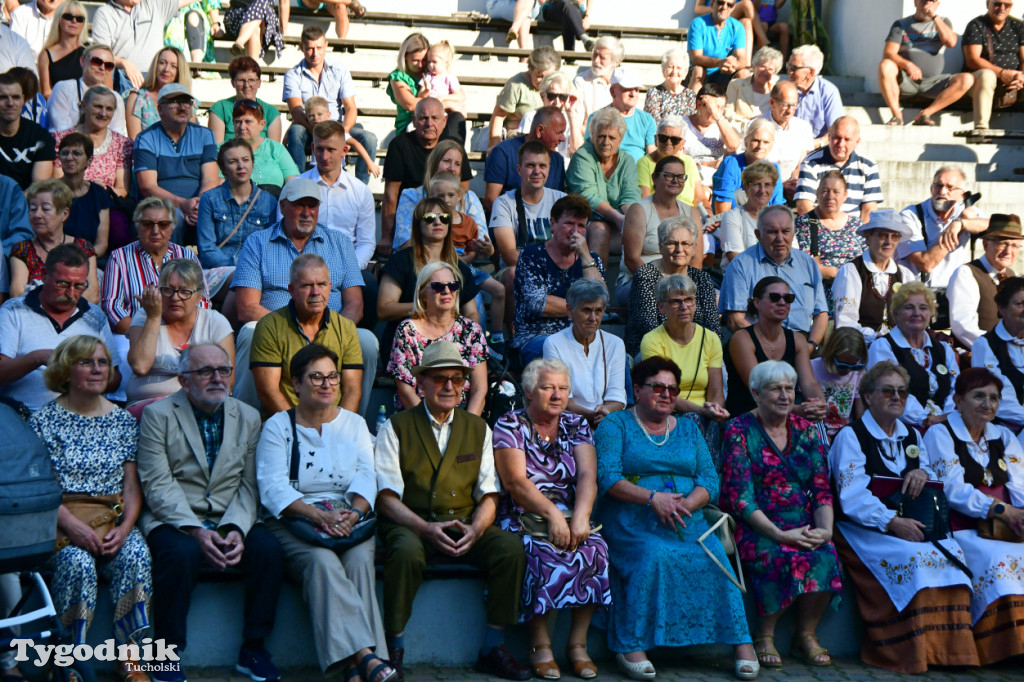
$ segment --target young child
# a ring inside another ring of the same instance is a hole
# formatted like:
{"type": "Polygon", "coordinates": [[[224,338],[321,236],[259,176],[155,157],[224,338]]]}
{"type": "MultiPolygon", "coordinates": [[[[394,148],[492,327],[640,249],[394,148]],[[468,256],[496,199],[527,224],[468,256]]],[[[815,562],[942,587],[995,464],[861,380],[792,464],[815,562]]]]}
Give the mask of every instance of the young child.
{"type": "Polygon", "coordinates": [[[466,209],[464,194],[459,177],[450,172],[442,171],[433,176],[430,185],[430,197],[442,200],[451,212],[452,218],[450,228],[453,238],[453,242],[460,259],[469,266],[479,289],[488,293],[491,297],[489,328],[489,346],[499,362],[504,351],[503,327],[505,316],[505,287],[487,273],[472,264],[479,258],[486,258],[493,254],[494,248],[486,235],[486,229],[482,230],[470,216],[460,211],[466,209]]]}
{"type": "Polygon", "coordinates": [[[445,110],[461,113],[464,117],[469,114],[465,103],[466,98],[465,93],[455,75],[449,72],[455,53],[454,49],[447,40],[442,40],[430,47],[427,54],[426,69],[421,80],[421,95],[425,89],[430,96],[439,99],[445,104],[445,110]]]}
{"type": "Polygon", "coordinates": [[[823,345],[820,357],[811,360],[811,365],[814,376],[822,388],[827,406],[827,411],[824,420],[829,439],[834,439],[839,430],[848,424],[852,418],[858,418],[864,413],[864,404],[858,392],[859,383],[864,373],[867,359],[867,347],[863,336],[858,329],[851,327],[843,327],[834,330],[823,345]]]}
{"type": "MultiPolygon", "coordinates": [[[[319,123],[330,119],[330,110],[326,98],[315,96],[308,99],[304,104],[304,112],[312,127],[314,127],[319,123]]],[[[368,172],[376,178],[381,178],[381,169],[368,154],[363,146],[356,140],[346,135],[345,140],[350,149],[355,152],[366,162],[368,172]]],[[[306,145],[306,153],[310,155],[312,139],[306,145]]]]}

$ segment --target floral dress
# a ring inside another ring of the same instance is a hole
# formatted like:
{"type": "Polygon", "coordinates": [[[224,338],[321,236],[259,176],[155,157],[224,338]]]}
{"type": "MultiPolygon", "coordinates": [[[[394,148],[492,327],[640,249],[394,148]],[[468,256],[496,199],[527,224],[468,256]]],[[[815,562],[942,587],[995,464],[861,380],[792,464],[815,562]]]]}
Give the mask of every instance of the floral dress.
{"type": "MultiPolygon", "coordinates": [[[[87,551],[69,543],[49,560],[54,570],[52,589],[55,605],[63,624],[71,630],[73,644],[83,644],[97,606],[97,572],[101,573],[109,582],[114,605],[114,638],[118,645],[138,641],[148,630],[148,605],[152,592],[151,559],[147,544],[138,528],[133,528],[116,556],[99,562],[87,551]]],[[[120,407],[98,417],[87,417],[68,411],[54,400],[42,406],[28,422],[47,446],[57,479],[65,493],[84,493],[94,495],[109,495],[124,492],[124,463],[136,461],[139,428],[136,419],[120,407]]]]}
{"type": "MultiPolygon", "coordinates": [[[[411,369],[418,365],[427,346],[437,341],[449,341],[457,346],[466,365],[471,368],[488,360],[489,350],[481,327],[474,321],[462,316],[458,316],[449,331],[441,337],[427,338],[420,333],[412,319],[405,319],[398,326],[395,333],[391,354],[386,371],[392,377],[415,388],[417,383],[411,369]]],[[[470,380],[467,376],[467,380],[463,387],[462,400],[463,407],[468,401],[470,380]]],[[[400,395],[396,392],[394,399],[394,406],[396,410],[406,409],[401,400],[400,395]]]]}
{"type": "MultiPolygon", "coordinates": [[[[106,187],[113,187],[116,179],[116,171],[120,169],[125,171],[127,184],[131,167],[133,144],[131,140],[125,136],[108,128],[106,138],[99,147],[95,147],[93,157],[84,175],[84,180],[88,182],[95,182],[106,187]]],[[[76,128],[72,128],[53,133],[55,144],[58,148],[63,138],[73,132],[77,132],[76,128]]],[[[61,167],[59,156],[54,162],[55,167],[61,167]]]]}
{"type": "MultiPolygon", "coordinates": [[[[26,293],[42,284],[45,267],[45,261],[38,255],[33,241],[29,239],[18,242],[11,248],[10,257],[19,259],[28,267],[28,280],[26,288],[26,293]]],[[[91,243],[81,238],[75,238],[73,243],[83,249],[88,258],[96,255],[91,243]]]]}
{"type": "Polygon", "coordinates": [[[689,89],[684,87],[680,93],[676,94],[671,93],[660,84],[647,91],[644,110],[652,115],[656,122],[660,122],[663,117],[670,115],[688,116],[696,113],[696,93],[689,89]]]}
{"type": "Polygon", "coordinates": [[[780,452],[767,435],[754,413],[746,413],[728,422],[723,441],[724,468],[721,507],[737,519],[736,541],[741,558],[753,583],[759,614],[773,614],[787,608],[801,593],[832,592],[831,605],[837,610],[841,600],[841,579],[837,553],[831,541],[810,552],[779,544],[756,532],[748,523],[751,514],[759,510],[782,531],[813,524],[813,511],[820,507],[833,505],[825,450],[812,423],[795,415],[789,415],[789,436],[786,449],[780,452]]]}
{"type": "MultiPolygon", "coordinates": [[[[862,224],[858,217],[849,214],[846,224],[842,229],[834,230],[823,228],[820,224],[816,212],[813,210],[797,217],[795,221],[795,234],[799,249],[813,256],[817,256],[823,266],[838,268],[862,254],[867,247],[864,238],[855,232],[862,224]],[[818,253],[811,253],[811,227],[813,222],[817,225],[818,243],[818,253]]],[[[834,314],[834,308],[832,288],[832,280],[823,280],[830,319],[834,314]]]]}
{"type": "MultiPolygon", "coordinates": [[[[595,532],[574,552],[559,550],[544,539],[523,534],[519,516],[525,511],[507,492],[501,500],[498,515],[499,526],[504,530],[521,534],[526,556],[526,564],[520,609],[520,623],[552,610],[587,605],[608,606],[611,602],[608,548],[603,538],[595,532]]],[[[575,414],[564,411],[560,417],[557,438],[552,443],[542,443],[536,436],[529,418],[523,410],[516,410],[501,417],[494,427],[493,448],[512,448],[524,451],[527,476],[542,494],[563,510],[574,509],[577,472],[573,449],[577,445],[594,443],[587,421],[575,414]]]]}

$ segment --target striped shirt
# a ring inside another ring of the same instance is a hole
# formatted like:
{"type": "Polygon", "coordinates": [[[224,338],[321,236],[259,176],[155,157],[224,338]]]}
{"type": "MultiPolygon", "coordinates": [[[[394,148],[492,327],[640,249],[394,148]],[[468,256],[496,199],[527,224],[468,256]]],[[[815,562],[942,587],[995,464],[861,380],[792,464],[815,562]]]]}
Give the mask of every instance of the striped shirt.
{"type": "MultiPolygon", "coordinates": [[[[111,253],[104,273],[101,303],[112,327],[116,325],[122,318],[134,316],[140,305],[135,296],[140,295],[147,285],[159,286],[159,271],[151,256],[145,251],[138,240],[111,253]]],[[[170,242],[160,265],[174,258],[184,258],[192,260],[198,264],[198,257],[189,249],[170,242]]],[[[200,303],[203,307],[210,307],[204,295],[200,303]]]]}
{"type": "Polygon", "coordinates": [[[872,202],[882,203],[883,199],[878,168],[874,161],[852,152],[845,165],[840,166],[834,162],[829,147],[826,146],[807,155],[800,167],[798,186],[794,197],[795,201],[806,200],[816,204],[816,192],[820,177],[829,171],[839,170],[847,181],[847,198],[842,207],[843,212],[858,214],[862,204],[872,202]]]}

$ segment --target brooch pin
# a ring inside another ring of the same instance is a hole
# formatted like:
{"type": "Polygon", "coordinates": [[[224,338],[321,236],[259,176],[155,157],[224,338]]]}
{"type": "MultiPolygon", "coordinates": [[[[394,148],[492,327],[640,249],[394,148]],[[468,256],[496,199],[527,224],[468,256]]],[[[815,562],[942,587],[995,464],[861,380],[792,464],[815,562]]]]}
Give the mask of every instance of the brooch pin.
{"type": "Polygon", "coordinates": [[[919,447],[915,445],[911,445],[906,448],[905,453],[906,457],[912,459],[917,459],[919,456],[919,447]]]}

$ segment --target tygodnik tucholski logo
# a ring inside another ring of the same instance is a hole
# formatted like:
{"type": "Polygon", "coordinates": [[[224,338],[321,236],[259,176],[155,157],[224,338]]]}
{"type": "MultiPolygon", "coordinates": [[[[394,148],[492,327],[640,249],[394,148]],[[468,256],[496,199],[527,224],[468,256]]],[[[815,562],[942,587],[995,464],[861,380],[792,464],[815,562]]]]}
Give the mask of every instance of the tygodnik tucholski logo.
{"type": "Polygon", "coordinates": [[[30,660],[30,654],[35,653],[34,665],[41,666],[48,664],[52,658],[53,664],[61,667],[68,666],[78,661],[111,661],[178,662],[179,657],[175,650],[177,645],[167,645],[163,639],[155,640],[144,638],[141,646],[134,644],[116,645],[114,639],[108,639],[96,647],[86,644],[36,645],[32,639],[12,639],[11,646],[16,650],[15,661],[26,662],[30,660]]]}

